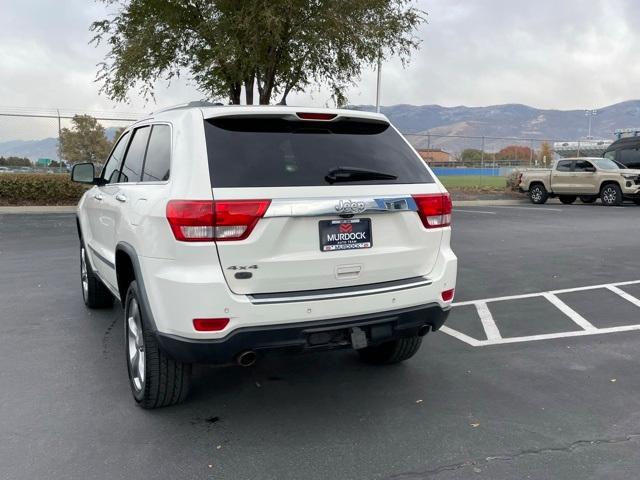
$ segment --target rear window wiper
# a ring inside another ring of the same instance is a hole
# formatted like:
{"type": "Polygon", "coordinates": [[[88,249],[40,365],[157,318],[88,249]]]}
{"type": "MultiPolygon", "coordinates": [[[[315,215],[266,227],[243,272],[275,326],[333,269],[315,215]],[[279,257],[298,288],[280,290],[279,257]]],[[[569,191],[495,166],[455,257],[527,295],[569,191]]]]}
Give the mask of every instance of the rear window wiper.
{"type": "Polygon", "coordinates": [[[342,182],[362,181],[373,180],[397,180],[397,176],[389,173],[366,169],[353,167],[338,167],[330,170],[324,177],[326,181],[330,184],[342,182]]]}

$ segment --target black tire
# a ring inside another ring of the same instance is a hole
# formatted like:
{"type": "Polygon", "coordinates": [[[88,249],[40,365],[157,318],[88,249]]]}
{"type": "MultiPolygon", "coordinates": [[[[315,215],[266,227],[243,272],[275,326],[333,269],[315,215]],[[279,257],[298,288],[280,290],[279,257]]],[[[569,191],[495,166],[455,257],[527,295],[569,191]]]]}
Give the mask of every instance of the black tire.
{"type": "Polygon", "coordinates": [[[81,286],[84,302],[86,306],[92,309],[101,309],[113,307],[114,298],[112,294],[95,274],[88,260],[84,244],[81,240],[80,249],[80,262],[81,286]]]}
{"type": "Polygon", "coordinates": [[[187,397],[190,385],[192,368],[190,364],[177,361],[168,356],[160,349],[154,334],[151,330],[140,306],[140,296],[136,281],[132,281],[127,291],[124,314],[125,349],[129,382],[135,400],[142,408],[149,409],[164,407],[181,403],[187,397]],[[135,323],[136,335],[130,324],[135,323]]]}
{"type": "Polygon", "coordinates": [[[635,205],[640,205],[640,198],[633,198],[632,200],[635,205]]]}
{"type": "Polygon", "coordinates": [[[544,204],[547,200],[549,195],[544,185],[540,183],[537,183],[529,187],[529,197],[532,203],[537,204],[544,204]]]}
{"type": "Polygon", "coordinates": [[[560,195],[559,198],[560,202],[564,204],[571,204],[575,202],[577,198],[577,196],[564,195],[560,195]]]}
{"type": "Polygon", "coordinates": [[[598,197],[599,196],[594,195],[591,195],[587,196],[580,196],[579,198],[582,203],[586,204],[590,204],[595,203],[598,197]]]}
{"type": "Polygon", "coordinates": [[[600,197],[603,205],[608,206],[618,206],[622,205],[623,201],[623,197],[622,192],[618,184],[613,183],[609,183],[602,186],[601,191],[600,197]]]}
{"type": "Polygon", "coordinates": [[[415,336],[400,339],[384,343],[380,345],[367,347],[358,350],[361,360],[367,363],[375,365],[386,365],[399,363],[408,359],[415,355],[421,346],[422,341],[422,337],[415,336]]]}

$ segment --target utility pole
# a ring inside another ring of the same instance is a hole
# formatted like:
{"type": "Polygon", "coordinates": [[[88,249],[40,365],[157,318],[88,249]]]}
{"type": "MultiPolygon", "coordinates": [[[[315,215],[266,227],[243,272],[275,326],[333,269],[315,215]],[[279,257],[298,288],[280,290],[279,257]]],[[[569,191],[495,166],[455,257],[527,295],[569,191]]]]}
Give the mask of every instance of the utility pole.
{"type": "Polygon", "coordinates": [[[380,101],[381,81],[381,77],[382,59],[381,52],[380,50],[378,58],[377,71],[377,76],[376,99],[376,112],[380,114],[380,101]]]}
{"type": "Polygon", "coordinates": [[[57,113],[58,127],[58,156],[59,168],[59,172],[62,173],[62,165],[61,144],[61,119],[59,109],[56,109],[57,113]]]}

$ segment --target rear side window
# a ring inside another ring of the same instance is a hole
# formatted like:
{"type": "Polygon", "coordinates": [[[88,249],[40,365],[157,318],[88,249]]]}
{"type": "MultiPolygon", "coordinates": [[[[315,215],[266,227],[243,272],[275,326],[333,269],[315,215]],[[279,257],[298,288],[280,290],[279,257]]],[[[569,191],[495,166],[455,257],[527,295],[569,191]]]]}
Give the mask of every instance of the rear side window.
{"type": "Polygon", "coordinates": [[[120,183],[131,182],[136,182],[140,181],[143,163],[150,131],[150,127],[146,126],[135,130],[124,160],[124,163],[120,174],[119,181],[120,183]]]}
{"type": "Polygon", "coordinates": [[[165,181],[169,179],[170,169],[171,141],[171,131],[169,125],[153,125],[149,140],[147,150],[142,181],[147,182],[165,181]]]}
{"type": "Polygon", "coordinates": [[[580,161],[576,161],[575,167],[575,171],[585,172],[588,168],[593,168],[593,164],[589,161],[579,160],[580,161]]]}
{"type": "Polygon", "coordinates": [[[627,149],[619,150],[618,155],[619,155],[618,160],[628,168],[634,168],[632,169],[640,168],[640,152],[637,148],[635,149],[627,149]]]}
{"type": "Polygon", "coordinates": [[[568,160],[569,161],[559,161],[557,167],[557,171],[566,172],[571,171],[571,167],[572,161],[568,160]]]}
{"type": "Polygon", "coordinates": [[[118,167],[119,169],[129,138],[129,132],[128,132],[121,136],[116,146],[113,150],[109,158],[102,171],[102,178],[108,183],[113,183],[117,181],[119,172],[118,167]]]}
{"type": "Polygon", "coordinates": [[[355,184],[397,184],[434,183],[433,179],[413,150],[391,126],[385,123],[346,119],[329,122],[286,120],[280,118],[232,117],[221,117],[204,121],[212,187],[329,186],[325,176],[336,168],[364,169],[392,175],[395,179],[383,179],[341,182],[334,185],[355,184]]]}

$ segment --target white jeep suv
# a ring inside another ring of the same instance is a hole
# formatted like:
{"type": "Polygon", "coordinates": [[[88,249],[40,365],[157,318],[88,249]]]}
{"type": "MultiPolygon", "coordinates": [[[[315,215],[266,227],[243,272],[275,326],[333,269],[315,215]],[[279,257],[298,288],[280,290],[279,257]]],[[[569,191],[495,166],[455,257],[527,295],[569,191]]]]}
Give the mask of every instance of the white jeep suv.
{"type": "Polygon", "coordinates": [[[134,398],[142,407],[153,408],[179,403],[188,393],[192,363],[251,365],[261,353],[272,349],[311,350],[353,347],[365,362],[380,364],[398,363],[415,355],[426,332],[440,329],[449,314],[456,281],[457,259],[450,247],[451,202],[448,193],[406,140],[383,115],[357,111],[283,107],[204,106],[191,104],[161,111],[129,127],[121,136],[97,178],[92,163],[74,165],[72,179],[93,185],[81,198],[77,210],[83,299],[89,308],[110,307],[117,298],[123,305],[128,374],[134,398]]]}

